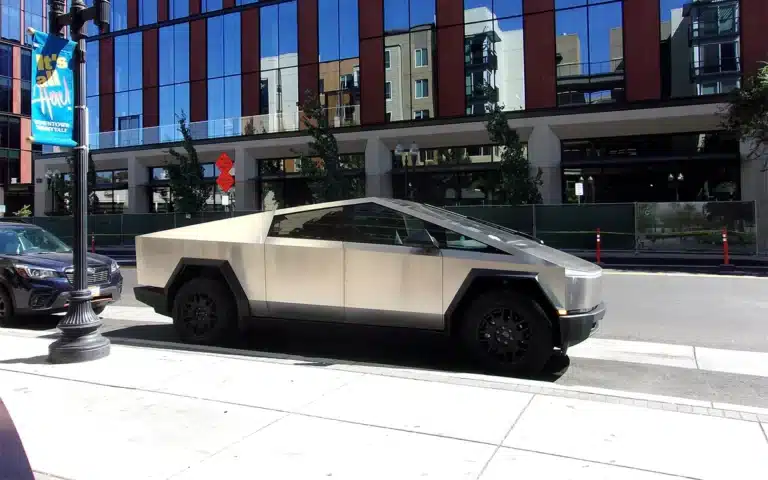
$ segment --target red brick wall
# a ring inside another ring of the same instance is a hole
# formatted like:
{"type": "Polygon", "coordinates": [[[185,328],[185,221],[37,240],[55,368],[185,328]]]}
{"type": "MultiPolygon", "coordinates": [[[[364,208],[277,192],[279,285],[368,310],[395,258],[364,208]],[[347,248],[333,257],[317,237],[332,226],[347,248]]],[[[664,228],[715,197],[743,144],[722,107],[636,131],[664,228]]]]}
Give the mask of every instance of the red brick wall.
{"type": "Polygon", "coordinates": [[[661,69],[660,48],[648,48],[659,43],[660,35],[660,7],[658,1],[638,0],[625,0],[623,7],[623,36],[626,91],[626,97],[628,101],[652,100],[661,98],[661,69]]]}
{"type": "Polygon", "coordinates": [[[524,11],[523,24],[524,28],[525,68],[525,109],[550,108],[556,106],[556,52],[554,0],[524,0],[524,11]]]}
{"type": "Polygon", "coordinates": [[[207,120],[207,19],[201,19],[190,22],[190,103],[189,122],[195,122],[207,120]]]}
{"type": "Polygon", "coordinates": [[[437,28],[436,91],[437,99],[436,109],[438,117],[455,117],[464,115],[466,111],[465,93],[463,3],[450,0],[437,0],[436,6],[437,28]]]}
{"type": "Polygon", "coordinates": [[[385,122],[385,108],[384,87],[385,77],[384,68],[383,15],[383,0],[366,0],[366,6],[358,9],[360,46],[359,48],[360,58],[361,121],[363,125],[379,124],[385,122]]]}
{"type": "Polygon", "coordinates": [[[241,12],[240,16],[241,22],[241,43],[242,47],[241,62],[241,107],[243,116],[258,115],[260,111],[260,37],[259,33],[260,19],[259,9],[253,8],[241,12]]]}
{"type": "Polygon", "coordinates": [[[768,62],[768,17],[768,0],[741,0],[740,8],[741,28],[741,50],[742,70],[745,75],[752,75],[756,73],[761,66],[760,62],[768,62]]]}
{"type": "Polygon", "coordinates": [[[114,62],[114,46],[113,37],[109,37],[99,40],[99,132],[110,132],[115,130],[114,125],[114,62]]]}

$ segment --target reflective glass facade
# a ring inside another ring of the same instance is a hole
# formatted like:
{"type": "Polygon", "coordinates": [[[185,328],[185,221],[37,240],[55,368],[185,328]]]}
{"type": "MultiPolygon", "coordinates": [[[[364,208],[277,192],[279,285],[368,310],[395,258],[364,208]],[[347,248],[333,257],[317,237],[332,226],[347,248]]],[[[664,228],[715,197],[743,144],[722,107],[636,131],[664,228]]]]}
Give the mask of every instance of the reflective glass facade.
{"type": "Polygon", "coordinates": [[[177,121],[182,115],[195,124],[195,136],[213,138],[301,130],[301,110],[307,92],[316,94],[332,127],[423,121],[444,117],[481,116],[496,101],[508,111],[575,107],[724,93],[738,85],[741,70],[739,1],[723,0],[686,6],[683,0],[652,0],[624,5],[624,0],[556,0],[537,2],[526,0],[371,0],[363,5],[359,0],[289,0],[270,2],[219,0],[119,0],[113,3],[113,33],[93,42],[114,53],[107,63],[89,49],[91,79],[88,88],[92,133],[129,130],[145,127],[154,128],[153,135],[120,136],[119,145],[179,139],[177,121]],[[644,26],[625,31],[624,18],[639,12],[644,26]],[[648,23],[659,13],[661,39],[648,37],[648,23]],[[113,84],[113,91],[98,92],[106,84],[113,84]],[[232,13],[233,6],[245,7],[232,13]]]}

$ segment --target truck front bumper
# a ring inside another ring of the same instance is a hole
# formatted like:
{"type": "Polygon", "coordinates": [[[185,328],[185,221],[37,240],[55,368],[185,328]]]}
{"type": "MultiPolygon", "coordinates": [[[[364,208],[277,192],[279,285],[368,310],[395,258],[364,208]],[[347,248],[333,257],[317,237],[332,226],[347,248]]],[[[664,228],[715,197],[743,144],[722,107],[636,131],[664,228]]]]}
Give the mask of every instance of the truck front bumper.
{"type": "Polygon", "coordinates": [[[597,307],[587,312],[568,313],[559,317],[559,322],[561,338],[561,351],[566,354],[568,348],[584,341],[596,331],[597,331],[606,312],[606,308],[605,304],[601,302],[597,307]]]}

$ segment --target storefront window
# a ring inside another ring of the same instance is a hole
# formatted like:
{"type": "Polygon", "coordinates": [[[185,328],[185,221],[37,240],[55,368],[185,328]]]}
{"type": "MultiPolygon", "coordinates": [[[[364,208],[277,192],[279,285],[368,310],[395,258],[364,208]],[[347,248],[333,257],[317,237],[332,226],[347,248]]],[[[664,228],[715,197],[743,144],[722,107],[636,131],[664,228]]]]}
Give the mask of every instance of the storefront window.
{"type": "MultiPolygon", "coordinates": [[[[310,176],[307,172],[308,168],[302,169],[301,159],[294,158],[261,160],[259,164],[260,194],[260,207],[265,210],[312,204],[325,201],[325,180],[321,174],[323,170],[322,161],[316,160],[315,167],[311,167],[314,173],[310,176]]],[[[365,185],[364,154],[347,154],[340,156],[339,167],[343,172],[340,188],[344,191],[343,195],[347,198],[356,198],[365,196],[365,185]]]]}

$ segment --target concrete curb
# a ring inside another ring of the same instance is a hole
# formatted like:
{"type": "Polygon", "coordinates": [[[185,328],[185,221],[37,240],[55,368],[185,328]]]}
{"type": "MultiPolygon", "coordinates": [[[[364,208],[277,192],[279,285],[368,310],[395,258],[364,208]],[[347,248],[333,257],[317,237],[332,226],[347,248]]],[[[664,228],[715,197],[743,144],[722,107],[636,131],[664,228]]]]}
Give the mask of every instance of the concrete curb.
{"type": "Polygon", "coordinates": [[[137,348],[157,348],[174,350],[183,353],[200,353],[213,356],[232,358],[249,361],[269,361],[277,363],[292,363],[297,366],[322,366],[327,369],[423,381],[431,381],[495,389],[503,389],[525,393],[536,394],[642,407],[680,413],[696,414],[754,422],[768,422],[768,408],[728,404],[724,403],[665,396],[584,386],[566,386],[545,381],[493,376],[482,374],[462,373],[394,367],[389,365],[348,361],[334,359],[262,352],[224,347],[202,346],[159,341],[122,338],[111,338],[114,344],[137,348]]]}

